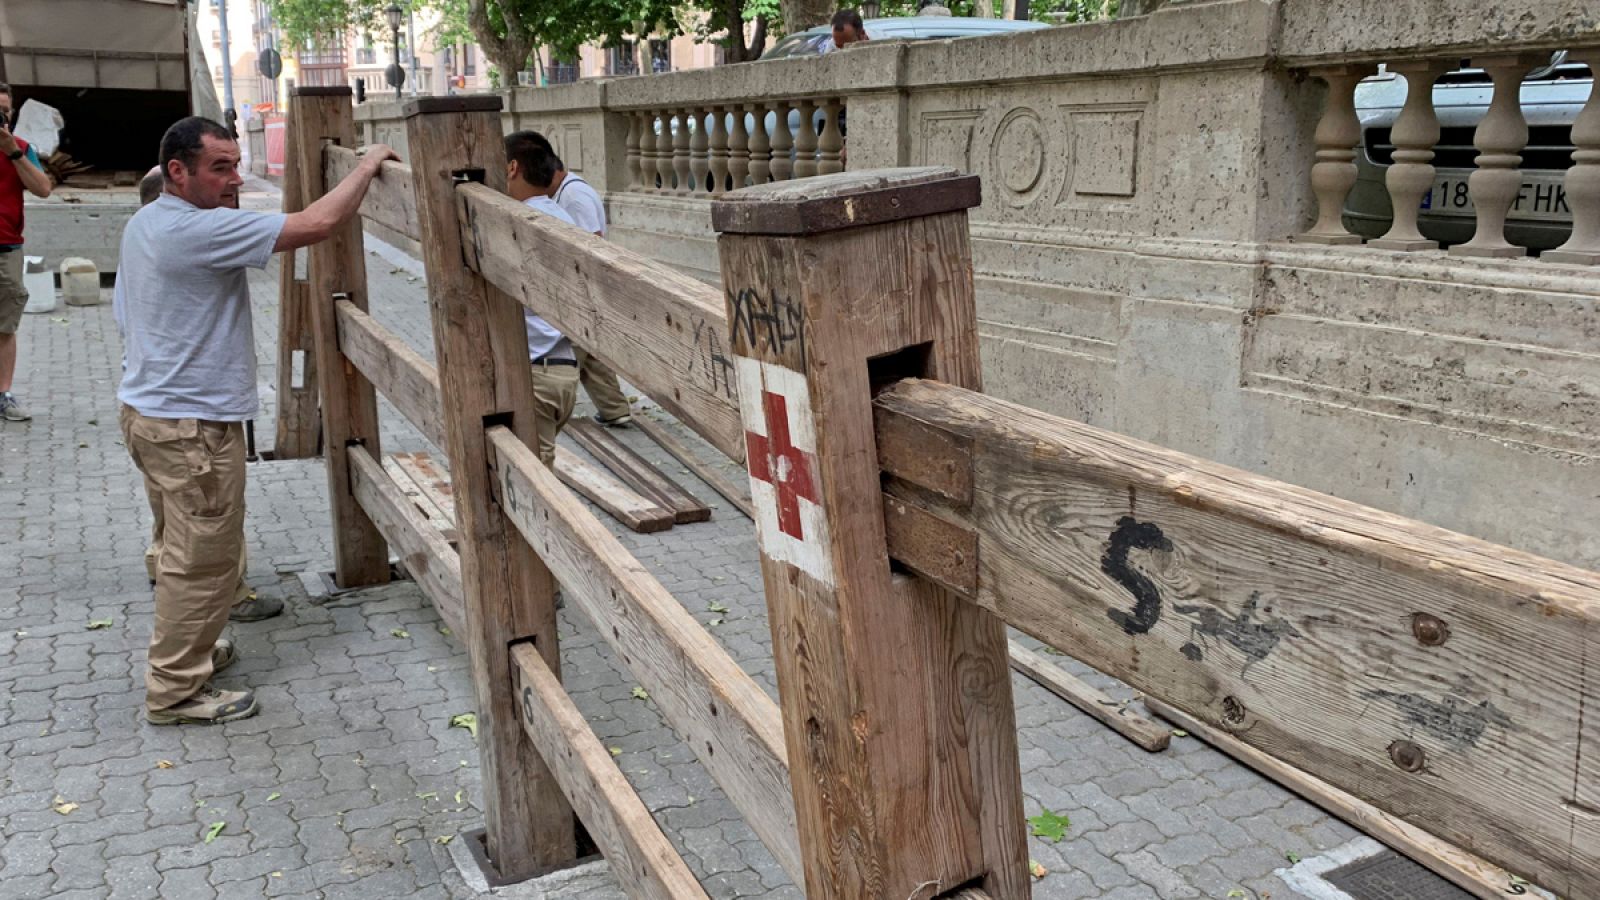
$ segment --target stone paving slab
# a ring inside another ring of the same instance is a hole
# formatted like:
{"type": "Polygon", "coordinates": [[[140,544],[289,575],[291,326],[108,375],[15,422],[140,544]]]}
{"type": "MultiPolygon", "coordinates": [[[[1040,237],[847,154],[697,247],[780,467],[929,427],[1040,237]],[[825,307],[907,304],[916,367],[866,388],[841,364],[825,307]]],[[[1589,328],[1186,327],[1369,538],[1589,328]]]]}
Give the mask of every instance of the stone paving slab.
{"type": "MultiPolygon", "coordinates": [[[[448,719],[472,708],[466,655],[413,584],[403,583],[349,593],[323,606],[312,602],[299,575],[332,566],[323,466],[318,460],[257,463],[248,472],[250,584],[286,597],[290,609],[279,619],[232,627],[242,660],[219,681],[257,690],[263,714],[218,728],[161,729],[138,717],[152,602],[141,559],[150,520],[137,474],[119,441],[114,394],[121,350],[109,305],[25,318],[17,390],[37,415],[29,425],[0,423],[0,546],[8,563],[0,590],[0,891],[4,898],[474,897],[483,889],[457,872],[455,835],[481,825],[481,785],[473,739],[448,719]]],[[[1027,813],[1050,809],[1072,819],[1063,841],[1030,840],[1030,854],[1050,872],[1034,886],[1039,898],[1299,898],[1274,871],[1355,840],[1356,832],[1193,739],[1177,738],[1167,753],[1148,755],[1019,675],[1015,684],[1027,813]]],[[[560,625],[565,681],[576,702],[713,898],[802,896],[651,704],[631,697],[634,683],[587,621],[568,609],[560,625]]],[[[714,507],[713,521],[640,536],[603,519],[766,690],[776,693],[751,524],[635,429],[619,436],[714,507]]],[[[416,262],[374,252],[368,258],[373,314],[431,359],[427,309],[416,262]]],[[[270,447],[276,302],[275,268],[252,276],[264,407],[257,439],[270,447]]],[[[501,889],[503,897],[619,896],[603,872],[590,869],[557,883],[501,889]]],[[[385,404],[383,449],[437,452],[385,404]]],[[[1056,660],[1118,698],[1129,689],[1057,656],[1056,660]]]]}

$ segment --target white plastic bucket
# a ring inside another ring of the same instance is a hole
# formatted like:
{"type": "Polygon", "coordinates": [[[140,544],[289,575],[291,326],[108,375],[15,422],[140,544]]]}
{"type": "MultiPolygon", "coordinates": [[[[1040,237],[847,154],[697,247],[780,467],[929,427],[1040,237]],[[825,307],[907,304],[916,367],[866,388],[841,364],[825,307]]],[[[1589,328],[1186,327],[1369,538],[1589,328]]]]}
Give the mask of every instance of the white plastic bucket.
{"type": "Polygon", "coordinates": [[[53,313],[60,307],[54,281],[54,273],[43,266],[44,257],[26,256],[24,260],[24,286],[28,292],[28,300],[24,309],[24,313],[53,313]]]}

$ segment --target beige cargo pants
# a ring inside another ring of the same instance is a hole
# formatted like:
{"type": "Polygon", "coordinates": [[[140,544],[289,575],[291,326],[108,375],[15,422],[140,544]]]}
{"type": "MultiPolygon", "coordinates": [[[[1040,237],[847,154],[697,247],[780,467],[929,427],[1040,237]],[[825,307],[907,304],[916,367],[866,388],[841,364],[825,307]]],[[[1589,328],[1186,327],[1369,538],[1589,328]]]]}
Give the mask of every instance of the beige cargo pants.
{"type": "Polygon", "coordinates": [[[158,711],[179,704],[200,691],[212,675],[212,650],[227,620],[244,572],[245,452],[242,423],[146,417],[124,405],[119,421],[130,456],[144,477],[151,506],[157,510],[161,541],[155,563],[155,611],[146,677],[148,709],[158,711]]]}
{"type": "Polygon", "coordinates": [[[581,348],[574,346],[574,352],[579,364],[578,369],[580,383],[603,419],[612,420],[631,415],[631,409],[626,397],[621,389],[618,377],[613,370],[581,348]]]}
{"type": "Polygon", "coordinates": [[[548,467],[553,467],[556,437],[569,419],[576,400],[579,378],[579,368],[574,366],[533,363],[532,370],[535,421],[538,444],[536,450],[542,462],[548,467]]]}

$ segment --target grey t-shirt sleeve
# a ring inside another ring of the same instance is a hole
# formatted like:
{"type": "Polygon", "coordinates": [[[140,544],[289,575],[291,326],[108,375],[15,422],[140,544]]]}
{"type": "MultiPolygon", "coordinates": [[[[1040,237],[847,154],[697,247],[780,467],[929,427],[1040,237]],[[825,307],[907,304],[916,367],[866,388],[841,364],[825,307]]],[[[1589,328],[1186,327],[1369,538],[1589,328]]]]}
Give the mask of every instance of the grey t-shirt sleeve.
{"type": "Polygon", "coordinates": [[[266,213],[226,208],[217,208],[205,212],[209,236],[200,250],[197,261],[203,266],[214,269],[225,269],[245,267],[261,269],[268,264],[287,217],[281,213],[266,213]]]}

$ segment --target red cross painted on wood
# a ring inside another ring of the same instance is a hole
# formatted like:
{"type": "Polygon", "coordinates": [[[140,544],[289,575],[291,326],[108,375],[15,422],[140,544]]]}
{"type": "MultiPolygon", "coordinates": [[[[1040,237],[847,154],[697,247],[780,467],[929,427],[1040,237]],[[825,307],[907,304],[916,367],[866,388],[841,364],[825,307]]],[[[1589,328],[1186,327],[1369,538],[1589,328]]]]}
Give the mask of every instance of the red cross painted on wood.
{"type": "Polygon", "coordinates": [[[763,390],[762,397],[763,410],[769,437],[746,431],[748,468],[752,477],[773,485],[777,497],[778,523],[780,531],[796,539],[804,540],[799,501],[802,497],[812,503],[820,502],[816,491],[814,473],[816,464],[814,455],[791,444],[787,402],[782,395],[763,390]]]}

